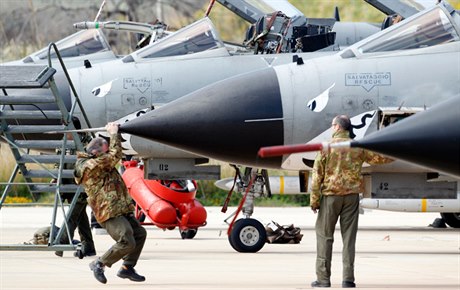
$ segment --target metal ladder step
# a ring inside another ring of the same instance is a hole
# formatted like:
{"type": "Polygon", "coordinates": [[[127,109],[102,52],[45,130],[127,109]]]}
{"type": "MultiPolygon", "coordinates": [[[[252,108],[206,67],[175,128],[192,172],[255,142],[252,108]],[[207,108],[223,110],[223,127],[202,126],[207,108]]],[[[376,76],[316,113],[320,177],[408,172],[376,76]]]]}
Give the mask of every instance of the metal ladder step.
{"type": "Polygon", "coordinates": [[[51,103],[55,103],[56,101],[54,96],[0,96],[0,105],[17,105],[36,104],[51,103]]]}
{"type": "Polygon", "coordinates": [[[41,133],[53,131],[61,131],[65,129],[65,125],[8,125],[5,131],[3,132],[7,132],[12,134],[19,133],[41,133]]]}
{"type": "Polygon", "coordinates": [[[54,68],[46,66],[30,65],[2,65],[0,68],[0,88],[42,88],[45,84],[56,72],[54,68]]]}
{"type": "MultiPolygon", "coordinates": [[[[53,177],[50,173],[50,172],[56,176],[58,175],[58,170],[54,169],[48,171],[44,170],[34,170],[30,169],[26,173],[22,173],[25,178],[53,178],[53,177]]],[[[64,169],[63,168],[61,177],[64,178],[72,178],[74,177],[73,173],[73,169],[64,169]]]]}
{"type": "MultiPolygon", "coordinates": [[[[17,146],[21,148],[42,149],[61,149],[62,147],[63,141],[59,140],[18,140],[14,142],[17,146]]],[[[73,140],[68,140],[66,145],[66,149],[76,149],[75,144],[73,140]]]]}
{"type": "MultiPolygon", "coordinates": [[[[25,154],[20,157],[17,161],[17,163],[21,164],[30,163],[35,163],[34,159],[39,162],[42,163],[50,164],[59,163],[60,161],[60,155],[31,155],[25,154]]],[[[65,155],[64,159],[64,163],[75,163],[77,159],[77,155],[65,155]]]]}
{"type": "MultiPolygon", "coordinates": [[[[30,188],[31,192],[35,193],[46,192],[55,192],[56,190],[56,184],[54,184],[50,183],[49,185],[36,185],[30,186],[30,188]]],[[[63,193],[75,193],[77,190],[79,186],[75,184],[68,184],[62,185],[61,183],[60,188],[60,192],[63,193]]]]}
{"type": "Polygon", "coordinates": [[[10,111],[0,111],[0,120],[15,119],[37,120],[38,119],[61,119],[62,115],[60,111],[58,110],[31,111],[21,110],[14,110],[10,111]]]}

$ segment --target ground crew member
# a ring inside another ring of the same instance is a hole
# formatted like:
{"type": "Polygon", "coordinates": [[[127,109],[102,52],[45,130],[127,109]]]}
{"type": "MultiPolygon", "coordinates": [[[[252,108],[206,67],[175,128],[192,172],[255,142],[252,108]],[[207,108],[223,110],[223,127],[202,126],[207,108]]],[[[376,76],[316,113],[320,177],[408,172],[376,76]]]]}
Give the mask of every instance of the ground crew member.
{"type": "Polygon", "coordinates": [[[90,268],[98,281],[105,284],[107,280],[104,274],[105,265],[109,267],[123,258],[123,264],[116,276],[138,282],[145,281],[145,277],[138,274],[134,269],[144,245],[146,237],[146,231],[134,216],[134,204],[120,175],[115,167],[122,157],[122,151],[120,139],[118,132],[118,125],[114,123],[108,123],[105,128],[110,135],[110,148],[106,140],[102,138],[96,138],[91,141],[86,148],[86,153],[78,153],[75,171],[75,179],[77,184],[83,184],[88,197],[88,203],[92,209],[98,222],[116,242],[107,252],[97,259],[90,263],[90,268]]]}
{"type": "MultiPolygon", "coordinates": [[[[332,149],[328,152],[320,152],[315,159],[313,171],[310,198],[311,208],[315,214],[319,211],[315,225],[317,244],[316,270],[317,280],[311,283],[311,287],[330,287],[331,265],[334,232],[337,221],[340,216],[340,226],[343,243],[343,251],[342,255],[343,267],[342,288],[356,288],[354,273],[355,245],[358,226],[359,202],[359,193],[363,192],[363,186],[361,172],[362,165],[365,161],[369,164],[382,164],[391,162],[392,160],[366,150],[355,149],[332,149]]],[[[335,116],[332,122],[333,137],[332,142],[350,141],[351,125],[350,119],[346,115],[335,116]]]]}
{"type": "MultiPolygon", "coordinates": [[[[73,241],[74,233],[77,228],[81,241],[81,257],[90,256],[95,256],[96,252],[89,221],[86,211],[87,201],[87,196],[85,192],[81,192],[79,195],[72,212],[68,218],[68,224],[70,235],[70,241],[73,241]]],[[[70,205],[74,197],[74,193],[61,193],[61,201],[67,201],[70,205]]],[[[65,244],[69,244],[69,239],[67,236],[67,231],[64,231],[59,243],[65,244]]],[[[69,179],[63,178],[60,184],[74,184],[74,179],[69,179]]],[[[81,129],[80,121],[74,117],[73,119],[73,123],[76,129],[81,129]]],[[[75,169],[75,164],[71,163],[64,163],[64,169],[75,169]]],[[[63,255],[63,251],[56,251],[55,254],[61,258],[63,255]]],[[[73,135],[70,133],[67,134],[67,140],[73,140],[73,135]]],[[[66,154],[74,155],[75,153],[74,149],[70,149],[66,154]]],[[[57,155],[61,154],[60,150],[58,150],[57,155]]],[[[59,164],[57,164],[55,168],[59,168],[59,164]]],[[[56,178],[52,182],[57,183],[56,178]]],[[[82,135],[79,139],[83,139],[82,135]]]]}
{"type": "MultiPolygon", "coordinates": [[[[71,238],[70,240],[73,240],[74,232],[78,227],[78,232],[80,236],[81,242],[81,253],[82,257],[89,256],[95,256],[96,252],[88,217],[86,211],[87,202],[86,197],[86,193],[82,192],[79,196],[76,202],[73,210],[71,214],[68,219],[68,225],[71,238]]],[[[69,204],[72,202],[73,196],[65,193],[60,195],[63,201],[67,200],[69,204]]],[[[67,231],[64,231],[60,241],[63,244],[69,244],[69,239],[67,236],[67,231]]],[[[60,257],[64,256],[63,255],[63,251],[56,251],[55,254],[60,257]]]]}

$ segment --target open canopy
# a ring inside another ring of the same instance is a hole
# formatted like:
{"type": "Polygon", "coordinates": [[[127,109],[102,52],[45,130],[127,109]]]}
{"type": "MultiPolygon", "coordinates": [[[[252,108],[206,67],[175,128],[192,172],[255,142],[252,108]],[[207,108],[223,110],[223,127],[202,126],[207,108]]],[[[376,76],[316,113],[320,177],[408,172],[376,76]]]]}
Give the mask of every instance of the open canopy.
{"type": "MultiPolygon", "coordinates": [[[[452,42],[456,42],[460,40],[459,32],[460,30],[457,24],[452,17],[442,5],[436,5],[436,6],[426,10],[403,21],[391,27],[352,46],[340,54],[344,58],[348,58],[371,53],[398,51],[423,48],[429,47],[452,42]]],[[[458,14],[453,16],[458,18],[458,14]]]]}

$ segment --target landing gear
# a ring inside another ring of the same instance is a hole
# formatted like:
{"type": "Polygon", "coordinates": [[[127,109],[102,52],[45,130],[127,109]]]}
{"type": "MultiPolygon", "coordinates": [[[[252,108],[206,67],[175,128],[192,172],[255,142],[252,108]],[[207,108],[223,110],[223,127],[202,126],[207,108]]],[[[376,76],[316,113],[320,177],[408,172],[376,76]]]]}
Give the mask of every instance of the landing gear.
{"type": "Polygon", "coordinates": [[[244,218],[236,221],[230,234],[228,237],[230,244],[236,251],[241,252],[248,252],[253,253],[257,252],[262,249],[266,242],[266,231],[263,225],[258,221],[254,219],[248,218],[244,218]]]}
{"type": "Polygon", "coordinates": [[[266,242],[267,233],[264,226],[257,220],[250,218],[254,211],[254,199],[264,195],[264,191],[266,190],[268,196],[271,196],[270,187],[268,181],[268,174],[266,170],[264,170],[260,173],[257,171],[250,168],[246,168],[243,178],[239,174],[239,170],[235,167],[239,180],[235,184],[238,192],[243,193],[243,198],[238,209],[233,215],[235,216],[230,226],[232,227],[228,237],[229,243],[236,251],[244,253],[255,253],[262,249],[266,242]],[[241,210],[245,218],[240,219],[235,222],[236,217],[241,210]]]}

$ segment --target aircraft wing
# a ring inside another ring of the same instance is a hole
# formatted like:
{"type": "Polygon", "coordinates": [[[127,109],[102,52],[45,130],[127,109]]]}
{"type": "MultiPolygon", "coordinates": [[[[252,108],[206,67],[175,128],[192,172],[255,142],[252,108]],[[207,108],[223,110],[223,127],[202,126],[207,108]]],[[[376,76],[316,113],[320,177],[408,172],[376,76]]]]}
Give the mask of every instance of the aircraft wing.
{"type": "Polygon", "coordinates": [[[368,3],[387,15],[398,14],[402,16],[403,18],[407,18],[423,10],[431,7],[436,5],[436,1],[430,0],[364,0],[368,3]]]}
{"type": "Polygon", "coordinates": [[[216,0],[221,4],[235,13],[250,23],[254,23],[258,20],[265,15],[272,13],[276,11],[281,11],[291,18],[295,18],[297,16],[303,16],[303,13],[301,12],[295,7],[286,0],[216,0]]]}

